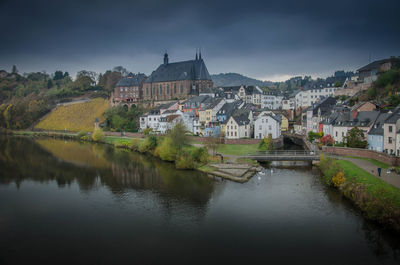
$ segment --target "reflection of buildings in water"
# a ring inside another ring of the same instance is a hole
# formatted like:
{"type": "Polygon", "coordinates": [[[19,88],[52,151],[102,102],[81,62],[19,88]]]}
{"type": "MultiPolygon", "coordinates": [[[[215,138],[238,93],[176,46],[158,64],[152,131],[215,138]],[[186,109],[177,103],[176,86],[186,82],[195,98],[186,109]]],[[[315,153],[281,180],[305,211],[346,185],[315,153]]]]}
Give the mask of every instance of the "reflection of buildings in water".
{"type": "Polygon", "coordinates": [[[111,162],[111,168],[113,176],[118,184],[123,188],[142,189],[162,189],[164,183],[163,183],[162,179],[159,175],[155,174],[154,170],[149,169],[145,169],[143,165],[137,164],[131,164],[127,166],[124,166],[114,162],[111,162]]]}
{"type": "Polygon", "coordinates": [[[202,221],[207,211],[207,206],[215,191],[215,187],[222,186],[214,180],[209,178],[200,172],[192,171],[180,171],[175,169],[172,164],[160,163],[155,162],[150,165],[146,166],[142,163],[137,163],[133,162],[128,165],[123,165],[113,162],[111,166],[113,177],[121,189],[128,188],[138,190],[151,190],[156,195],[164,213],[165,220],[171,220],[175,217],[181,215],[182,211],[189,213],[185,218],[189,218],[192,222],[202,221]]]}

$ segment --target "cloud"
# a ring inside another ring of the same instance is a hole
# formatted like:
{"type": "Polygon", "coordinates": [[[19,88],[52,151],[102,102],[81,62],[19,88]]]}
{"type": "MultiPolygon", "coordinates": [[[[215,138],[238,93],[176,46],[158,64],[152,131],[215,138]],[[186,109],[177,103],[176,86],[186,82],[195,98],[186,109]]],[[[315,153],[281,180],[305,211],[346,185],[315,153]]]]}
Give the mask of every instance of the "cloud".
{"type": "Polygon", "coordinates": [[[210,72],[238,72],[252,76],[281,76],[297,74],[324,73],[338,69],[352,70],[368,62],[369,54],[374,59],[400,54],[400,27],[400,18],[396,13],[400,6],[400,1],[390,0],[379,3],[370,0],[358,1],[349,1],[339,0],[334,2],[318,1],[212,1],[208,0],[198,1],[173,1],[155,0],[125,1],[115,0],[111,1],[45,0],[33,1],[17,0],[0,2],[0,23],[4,24],[0,53],[1,62],[0,68],[16,64],[24,71],[30,71],[63,69],[73,72],[86,67],[90,70],[103,71],[117,65],[123,65],[134,71],[140,71],[148,74],[161,63],[163,52],[167,49],[173,61],[190,59],[194,57],[195,48],[201,47],[210,72]]]}

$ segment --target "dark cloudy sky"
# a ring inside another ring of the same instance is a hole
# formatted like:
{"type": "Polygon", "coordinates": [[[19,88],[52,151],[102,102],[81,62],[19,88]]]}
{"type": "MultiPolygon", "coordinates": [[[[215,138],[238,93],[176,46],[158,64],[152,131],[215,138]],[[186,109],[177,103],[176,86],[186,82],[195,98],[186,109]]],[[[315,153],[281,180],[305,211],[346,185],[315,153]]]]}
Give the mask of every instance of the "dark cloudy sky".
{"type": "Polygon", "coordinates": [[[21,72],[65,70],[73,73],[82,69],[97,71],[104,71],[118,65],[122,65],[131,71],[149,74],[161,63],[164,50],[169,52],[170,62],[195,58],[195,48],[200,47],[210,73],[237,72],[256,78],[275,80],[289,76],[306,74],[325,76],[337,69],[353,70],[369,62],[369,56],[373,60],[400,54],[400,0],[360,1],[342,0],[334,1],[312,0],[242,1],[192,0],[134,0],[130,1],[114,0],[0,0],[1,37],[0,42],[0,68],[10,69],[15,63],[21,72]]]}

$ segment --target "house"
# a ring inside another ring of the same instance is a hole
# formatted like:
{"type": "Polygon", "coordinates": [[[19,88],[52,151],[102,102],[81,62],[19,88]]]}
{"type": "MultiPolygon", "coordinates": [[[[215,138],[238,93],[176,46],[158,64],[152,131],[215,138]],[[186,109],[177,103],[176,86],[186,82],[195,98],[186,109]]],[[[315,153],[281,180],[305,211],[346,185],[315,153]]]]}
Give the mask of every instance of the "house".
{"type": "Polygon", "coordinates": [[[185,112],[187,113],[182,113],[183,124],[184,124],[187,129],[187,130],[196,135],[195,131],[194,130],[194,119],[196,118],[195,114],[190,112],[185,112]]]}
{"type": "Polygon", "coordinates": [[[293,125],[294,129],[294,131],[296,134],[300,134],[304,133],[302,131],[302,125],[301,120],[300,118],[296,120],[293,125]]]}
{"type": "Polygon", "coordinates": [[[158,132],[160,117],[161,119],[161,113],[159,107],[148,112],[147,114],[140,117],[140,130],[142,131],[147,128],[151,128],[154,132],[158,132]],[[143,128],[142,126],[143,124],[143,128]]]}
{"type": "Polygon", "coordinates": [[[325,98],[334,96],[335,91],[342,89],[342,87],[335,87],[335,82],[339,82],[343,85],[347,77],[329,77],[324,80],[319,80],[310,82],[305,85],[302,90],[299,91],[295,96],[296,104],[296,108],[303,108],[311,106],[321,100],[325,98]]]}
{"type": "Polygon", "coordinates": [[[201,128],[201,123],[199,121],[198,117],[195,117],[193,120],[193,134],[196,135],[200,135],[201,131],[200,126],[201,128]]]}
{"type": "Polygon", "coordinates": [[[251,137],[251,126],[249,116],[250,115],[244,112],[237,115],[234,115],[229,118],[227,122],[225,127],[226,127],[225,137],[228,139],[234,139],[247,138],[251,137]]]}
{"type": "Polygon", "coordinates": [[[363,111],[374,111],[376,109],[376,105],[371,102],[360,102],[356,104],[351,108],[351,110],[353,118],[356,118],[358,112],[363,111]]]}
{"type": "Polygon", "coordinates": [[[0,78],[4,78],[7,77],[8,74],[7,71],[4,70],[0,70],[0,78]]]}
{"type": "Polygon", "coordinates": [[[339,113],[339,114],[335,121],[333,125],[333,134],[331,134],[335,142],[335,144],[342,143],[345,141],[345,137],[347,136],[348,128],[348,121],[350,120],[351,114],[350,112],[346,112],[342,113],[339,113]]]}
{"type": "Polygon", "coordinates": [[[257,139],[262,139],[268,137],[270,134],[273,139],[279,138],[281,135],[281,115],[272,113],[268,114],[262,113],[256,119],[254,125],[254,138],[257,139]]]}
{"type": "Polygon", "coordinates": [[[213,99],[207,96],[197,96],[189,99],[184,102],[183,111],[186,112],[191,112],[195,113],[196,116],[199,116],[199,110],[201,110],[209,100],[211,100],[213,99]]]}
{"type": "Polygon", "coordinates": [[[277,110],[282,108],[283,95],[277,95],[276,93],[270,92],[265,92],[264,94],[263,92],[262,99],[261,108],[266,109],[277,110]]]}
{"type": "Polygon", "coordinates": [[[373,126],[370,130],[369,130],[367,139],[368,143],[368,149],[380,152],[383,152],[384,148],[384,123],[391,113],[380,113],[373,126]]]}
{"type": "Polygon", "coordinates": [[[167,115],[160,117],[159,122],[159,124],[157,132],[161,134],[165,134],[172,129],[175,125],[179,123],[183,123],[183,120],[182,115],[176,114],[170,114],[172,115],[167,115]]]}
{"type": "Polygon", "coordinates": [[[397,135],[396,137],[397,132],[400,128],[400,118],[399,109],[397,108],[394,112],[390,114],[388,118],[384,121],[384,145],[383,149],[385,153],[394,155],[397,149],[396,146],[396,141],[397,135]]]}
{"type": "Polygon", "coordinates": [[[113,102],[115,103],[126,102],[137,102],[141,100],[143,95],[142,94],[142,89],[143,83],[146,79],[146,75],[140,73],[136,74],[129,73],[126,77],[121,78],[114,89],[113,96],[113,102]]]}
{"type": "Polygon", "coordinates": [[[328,97],[314,104],[306,110],[307,123],[306,132],[312,131],[317,133],[318,132],[322,131],[320,124],[323,120],[323,118],[331,113],[334,105],[336,104],[336,99],[332,98],[333,97],[328,97]]]}
{"type": "Polygon", "coordinates": [[[394,58],[391,58],[380,60],[375,61],[365,66],[360,68],[357,70],[359,78],[360,81],[366,83],[372,83],[372,82],[377,80],[379,73],[385,72],[389,70],[400,63],[400,58],[396,57],[392,57],[394,58]]]}

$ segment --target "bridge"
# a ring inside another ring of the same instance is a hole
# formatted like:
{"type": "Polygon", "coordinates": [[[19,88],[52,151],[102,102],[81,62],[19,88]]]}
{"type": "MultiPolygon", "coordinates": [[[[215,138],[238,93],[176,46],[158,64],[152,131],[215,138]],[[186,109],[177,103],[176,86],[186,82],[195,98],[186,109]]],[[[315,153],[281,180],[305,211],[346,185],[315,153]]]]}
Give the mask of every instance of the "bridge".
{"type": "Polygon", "coordinates": [[[252,154],[250,154],[244,157],[259,161],[316,161],[320,160],[320,152],[304,150],[275,150],[271,151],[259,152],[252,154]]]}

